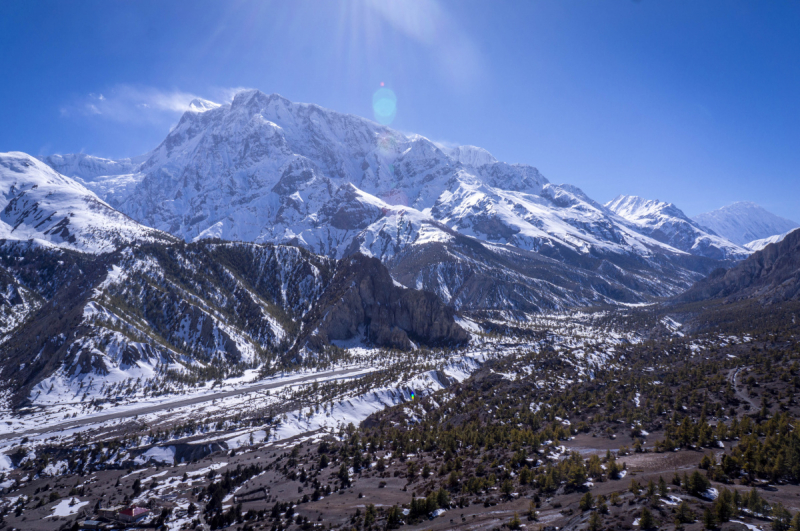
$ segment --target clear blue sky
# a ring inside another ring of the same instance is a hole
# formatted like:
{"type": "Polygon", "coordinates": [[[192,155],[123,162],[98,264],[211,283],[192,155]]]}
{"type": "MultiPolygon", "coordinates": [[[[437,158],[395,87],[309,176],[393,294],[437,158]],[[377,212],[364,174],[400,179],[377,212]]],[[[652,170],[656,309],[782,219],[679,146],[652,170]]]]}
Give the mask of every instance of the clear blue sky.
{"type": "Polygon", "coordinates": [[[238,87],[254,88],[373,119],[372,96],[382,82],[398,96],[393,127],[443,142],[483,146],[503,161],[534,164],[553,182],[575,184],[602,203],[623,192],[674,202],[691,215],[739,200],[753,200],[777,214],[800,222],[800,2],[794,1],[515,1],[291,1],[50,1],[4,0],[0,22],[0,151],[19,150],[38,155],[81,151],[107,157],[131,156],[153,149],[176,122],[182,106],[194,95],[220,101],[238,87]]]}

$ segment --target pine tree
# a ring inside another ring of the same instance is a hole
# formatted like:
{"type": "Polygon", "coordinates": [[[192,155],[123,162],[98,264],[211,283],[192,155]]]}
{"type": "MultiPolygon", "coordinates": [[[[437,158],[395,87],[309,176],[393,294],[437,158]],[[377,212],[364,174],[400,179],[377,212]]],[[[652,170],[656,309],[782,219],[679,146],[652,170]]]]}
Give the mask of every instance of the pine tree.
{"type": "Polygon", "coordinates": [[[799,512],[794,515],[794,516],[791,523],[791,528],[790,526],[791,531],[800,531],[800,512],[799,512]]]}
{"type": "Polygon", "coordinates": [[[679,523],[690,523],[694,521],[694,515],[689,506],[687,502],[684,499],[679,506],[676,513],[676,518],[679,523]]]}
{"type": "Polygon", "coordinates": [[[529,505],[528,518],[529,521],[537,521],[538,519],[538,514],[536,510],[536,505],[534,501],[531,501],[529,505]]]}
{"type": "Polygon", "coordinates": [[[348,470],[346,463],[342,463],[339,470],[338,474],[338,478],[339,478],[343,487],[349,487],[351,483],[348,470]]]}
{"type": "Polygon", "coordinates": [[[655,526],[655,522],[651,513],[649,509],[645,507],[641,512],[639,523],[640,528],[644,530],[651,529],[655,526]]]}
{"type": "Polygon", "coordinates": [[[704,513],[703,519],[704,529],[711,530],[716,529],[717,524],[715,516],[713,511],[707,508],[704,513]]]}
{"type": "Polygon", "coordinates": [[[660,475],[659,480],[658,486],[659,492],[659,496],[663,498],[668,496],[668,490],[667,485],[664,479],[660,475]]]}
{"type": "Polygon", "coordinates": [[[791,515],[780,502],[772,506],[772,515],[773,519],[772,526],[773,531],[789,531],[791,523],[791,515]]]}
{"type": "Polygon", "coordinates": [[[588,527],[589,531],[600,531],[602,528],[602,520],[597,512],[593,512],[590,517],[588,523],[588,527]]]}
{"type": "Polygon", "coordinates": [[[763,511],[763,501],[755,488],[753,488],[747,497],[747,506],[751,513],[760,515],[763,511]]]}
{"type": "Polygon", "coordinates": [[[586,492],[581,498],[579,503],[579,507],[581,511],[587,511],[592,509],[594,502],[591,492],[586,492]]]}

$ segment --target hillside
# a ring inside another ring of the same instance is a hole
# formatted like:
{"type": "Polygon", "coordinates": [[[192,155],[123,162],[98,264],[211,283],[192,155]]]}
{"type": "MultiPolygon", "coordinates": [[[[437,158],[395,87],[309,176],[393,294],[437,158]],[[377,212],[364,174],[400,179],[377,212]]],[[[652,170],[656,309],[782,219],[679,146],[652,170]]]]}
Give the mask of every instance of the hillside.
{"type": "Polygon", "coordinates": [[[352,273],[363,278],[367,271],[291,246],[205,241],[193,244],[142,244],[99,256],[23,243],[7,243],[0,254],[5,334],[1,341],[3,386],[15,405],[61,400],[78,394],[91,381],[94,387],[125,386],[135,382],[144,387],[163,390],[228,377],[256,368],[265,374],[300,365],[322,368],[344,353],[331,348],[333,340],[351,338],[324,319],[311,328],[303,328],[310,316],[332,314],[351,331],[365,330],[364,345],[409,349],[419,346],[462,344],[469,338],[454,320],[454,313],[431,294],[394,286],[387,271],[377,260],[370,262],[371,275],[363,281],[384,281],[370,295],[348,281],[352,273]],[[297,341],[313,329],[318,331],[314,344],[297,341]],[[334,299],[363,300],[365,305],[336,305],[334,299]],[[291,348],[293,360],[285,355],[291,348]]]}
{"type": "Polygon", "coordinates": [[[746,260],[727,270],[720,269],[714,272],[708,277],[697,283],[685,293],[676,298],[680,301],[693,301],[723,298],[727,300],[755,299],[766,304],[800,299],[800,231],[796,230],[777,243],[769,244],[761,250],[756,252],[746,260]]]}
{"type": "Polygon", "coordinates": [[[138,242],[175,242],[175,238],[161,231],[144,226],[116,210],[100,199],[94,193],[71,178],[63,176],[38,160],[25,153],[0,153],[0,190],[2,194],[0,217],[0,240],[34,240],[59,247],[95,253],[107,252],[138,242]]]}

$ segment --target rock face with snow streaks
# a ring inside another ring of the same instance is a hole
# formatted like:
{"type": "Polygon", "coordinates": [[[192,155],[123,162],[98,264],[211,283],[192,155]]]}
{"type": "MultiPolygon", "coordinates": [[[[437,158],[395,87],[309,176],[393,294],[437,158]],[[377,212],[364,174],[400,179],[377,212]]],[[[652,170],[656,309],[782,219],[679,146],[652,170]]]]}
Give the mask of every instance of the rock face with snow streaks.
{"type": "Polygon", "coordinates": [[[739,245],[744,245],[753,241],[784,233],[800,226],[798,223],[775,215],[756,204],[751,202],[744,201],[732,204],[713,211],[694,216],[693,220],[702,226],[707,227],[719,235],[739,245]]]}
{"type": "Polygon", "coordinates": [[[411,349],[415,343],[436,346],[455,346],[467,343],[469,335],[455,323],[453,308],[444,305],[433,293],[410,289],[397,285],[384,265],[378,260],[357,253],[341,261],[331,282],[314,310],[304,318],[304,334],[296,345],[303,346],[305,341],[315,346],[333,341],[360,339],[372,344],[396,349],[411,349]]]}
{"type": "Polygon", "coordinates": [[[776,303],[792,300],[800,300],[800,230],[794,230],[777,243],[769,244],[761,250],[756,252],[746,260],[727,270],[719,269],[695,285],[685,293],[677,298],[681,301],[694,301],[712,299],[723,299],[730,300],[753,299],[765,304],[776,303]]]}
{"type": "MultiPolygon", "coordinates": [[[[453,269],[482,272],[502,269],[497,252],[514,254],[517,261],[531,259],[537,269],[543,256],[581,271],[580,276],[600,277],[602,281],[588,283],[578,296],[557,297],[554,293],[573,291],[574,282],[564,282],[561,273],[544,275],[556,286],[546,288],[549,304],[513,306],[515,300],[531,300],[531,296],[503,298],[516,310],[570,306],[579,301],[638,302],[675,294],[719,265],[715,259],[737,260],[747,252],[704,233],[686,243],[626,219],[589,198],[576,186],[551,184],[535,167],[501,162],[479,147],[444,148],[421,136],[403,134],[365,119],[251,90],[238,93],[229,105],[194,105],[158,147],[144,157],[122,163],[113,171],[130,173],[97,177],[95,169],[111,163],[85,162],[92,170],[54,159],[62,168],[78,167],[87,186],[94,186],[107,202],[138,221],[190,241],[208,238],[294,244],[337,259],[359,252],[383,260],[395,277],[405,256],[423,257],[432,242],[446,250],[453,269]],[[453,233],[487,247],[483,255],[492,257],[489,263],[461,262],[464,253],[451,247],[453,233]]],[[[406,267],[403,281],[439,293],[459,291],[458,309],[486,310],[487,293],[517,289],[506,283],[461,289],[447,278],[431,274],[436,263],[426,263],[416,279],[409,279],[406,267]]],[[[527,277],[521,283],[536,284],[540,279],[527,277]]],[[[454,282],[461,286],[470,280],[463,278],[454,282]]]]}
{"type": "Polygon", "coordinates": [[[434,294],[397,287],[380,261],[357,255],[341,262],[292,246],[206,240],[195,243],[142,243],[104,254],[83,253],[30,242],[6,242],[0,250],[0,308],[4,317],[0,340],[2,385],[13,393],[16,405],[48,396],[51,387],[79,389],[93,380],[109,385],[138,380],[201,382],[261,366],[265,370],[282,366],[289,348],[304,357],[308,324],[320,331],[313,345],[317,351],[334,339],[348,339],[347,330],[367,330],[366,344],[408,349],[417,345],[434,346],[463,344],[469,337],[455,322],[453,309],[444,305],[434,294]],[[317,319],[318,315],[333,315],[335,320],[317,319]],[[339,298],[352,304],[336,304],[339,298]]]}
{"type": "Polygon", "coordinates": [[[750,255],[749,251],[702,227],[688,217],[673,204],[655,200],[649,200],[634,196],[620,196],[605,205],[611,211],[633,224],[642,232],[659,241],[692,254],[720,260],[729,259],[741,260],[750,255]]]}

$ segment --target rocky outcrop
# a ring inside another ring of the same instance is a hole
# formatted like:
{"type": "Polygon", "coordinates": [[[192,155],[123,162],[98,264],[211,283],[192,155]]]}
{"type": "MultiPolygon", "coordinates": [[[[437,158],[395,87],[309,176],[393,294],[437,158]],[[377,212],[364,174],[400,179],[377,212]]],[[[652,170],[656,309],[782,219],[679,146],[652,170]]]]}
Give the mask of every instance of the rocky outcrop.
{"type": "Polygon", "coordinates": [[[677,298],[677,302],[691,302],[712,299],[740,300],[745,299],[754,299],[766,304],[800,299],[800,230],[795,230],[787,235],[782,241],[768,245],[731,269],[718,269],[677,298]]]}
{"type": "Polygon", "coordinates": [[[331,283],[326,289],[317,305],[304,319],[303,332],[292,350],[295,354],[303,345],[316,349],[330,342],[351,340],[357,338],[376,346],[408,350],[415,344],[429,346],[454,346],[466,343],[469,337],[466,331],[456,324],[454,310],[440,301],[433,293],[405,288],[395,282],[384,265],[378,259],[355,254],[340,261],[331,283]]]}

